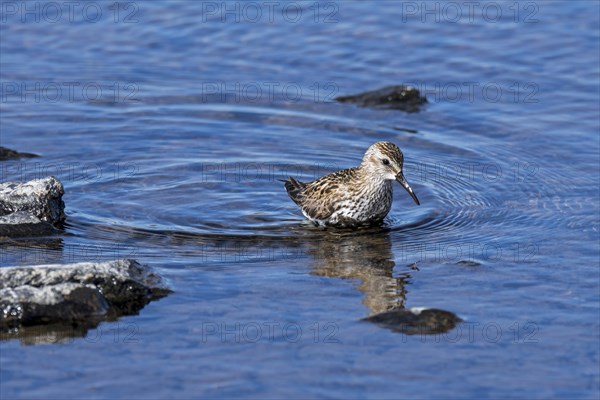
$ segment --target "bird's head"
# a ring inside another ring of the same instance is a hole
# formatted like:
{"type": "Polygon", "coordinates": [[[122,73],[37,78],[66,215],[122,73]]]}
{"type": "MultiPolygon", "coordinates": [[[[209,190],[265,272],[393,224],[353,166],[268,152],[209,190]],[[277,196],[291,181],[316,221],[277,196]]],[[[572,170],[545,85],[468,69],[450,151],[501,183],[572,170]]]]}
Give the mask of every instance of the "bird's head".
{"type": "Polygon", "coordinates": [[[411,196],[417,205],[421,205],[417,197],[403,175],[403,154],[399,147],[390,142],[377,142],[370,146],[364,154],[361,164],[361,169],[367,170],[369,174],[374,175],[384,180],[394,180],[400,183],[411,196]]]}

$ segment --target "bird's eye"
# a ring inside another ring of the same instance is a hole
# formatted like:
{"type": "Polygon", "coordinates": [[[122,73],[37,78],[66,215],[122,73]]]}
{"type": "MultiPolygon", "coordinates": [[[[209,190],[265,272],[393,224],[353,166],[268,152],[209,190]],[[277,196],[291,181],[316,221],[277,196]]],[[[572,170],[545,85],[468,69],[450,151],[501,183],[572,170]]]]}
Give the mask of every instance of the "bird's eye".
{"type": "Polygon", "coordinates": [[[390,163],[388,159],[382,159],[382,163],[385,165],[389,165],[390,163]]]}

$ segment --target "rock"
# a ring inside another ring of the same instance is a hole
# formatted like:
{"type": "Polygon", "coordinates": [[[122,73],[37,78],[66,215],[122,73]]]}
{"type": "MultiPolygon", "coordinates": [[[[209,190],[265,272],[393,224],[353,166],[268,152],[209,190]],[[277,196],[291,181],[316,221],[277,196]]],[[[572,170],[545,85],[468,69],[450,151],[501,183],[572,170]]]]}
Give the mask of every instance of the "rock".
{"type": "Polygon", "coordinates": [[[20,153],[16,151],[3,147],[0,146],[0,161],[15,159],[22,158],[28,158],[39,157],[38,155],[29,153],[20,153]]]}
{"type": "Polygon", "coordinates": [[[381,89],[349,96],[339,96],[334,99],[340,102],[357,104],[362,107],[369,107],[385,109],[394,109],[409,112],[418,112],[423,105],[427,103],[427,99],[421,95],[418,89],[402,85],[385,87],[381,89]]]}
{"type": "Polygon", "coordinates": [[[0,184],[0,236],[34,236],[53,232],[52,225],[60,224],[65,218],[63,197],[64,191],[62,183],[54,177],[34,180],[24,183],[9,182],[0,184]]]}
{"type": "Polygon", "coordinates": [[[398,126],[393,126],[392,129],[399,131],[401,131],[413,134],[417,134],[418,132],[418,130],[406,128],[398,126]]]}
{"type": "Polygon", "coordinates": [[[105,319],[112,319],[122,315],[135,314],[149,302],[167,295],[171,292],[164,284],[162,278],[146,267],[133,260],[124,259],[110,262],[89,262],[61,265],[57,264],[51,265],[0,268],[0,331],[6,332],[21,327],[43,324],[88,324],[92,321],[100,322],[105,319]]]}
{"type": "Polygon", "coordinates": [[[0,216],[0,237],[4,236],[13,237],[30,237],[34,236],[47,235],[57,231],[51,224],[43,221],[37,217],[25,211],[19,211],[4,216],[0,216]]]}
{"type": "Polygon", "coordinates": [[[0,289],[0,307],[2,311],[2,326],[35,325],[53,323],[57,321],[69,322],[85,318],[94,320],[106,314],[109,308],[107,301],[97,287],[90,285],[83,285],[75,283],[63,283],[46,287],[37,287],[26,285],[10,288],[0,289]]]}
{"type": "Polygon", "coordinates": [[[481,266],[481,263],[478,262],[473,260],[461,260],[455,263],[459,266],[470,267],[477,267],[481,266]]]}
{"type": "Polygon", "coordinates": [[[362,320],[371,322],[396,332],[400,332],[408,335],[421,334],[435,334],[444,333],[452,329],[463,320],[455,314],[448,311],[437,309],[433,309],[412,308],[410,309],[400,309],[373,315],[362,320]]]}

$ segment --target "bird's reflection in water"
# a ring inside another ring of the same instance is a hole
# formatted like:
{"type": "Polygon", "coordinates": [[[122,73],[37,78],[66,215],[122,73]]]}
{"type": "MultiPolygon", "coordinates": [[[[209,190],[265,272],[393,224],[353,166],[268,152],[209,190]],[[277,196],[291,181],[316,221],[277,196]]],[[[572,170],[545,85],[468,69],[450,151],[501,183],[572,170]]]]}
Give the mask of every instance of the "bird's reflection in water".
{"type": "Polygon", "coordinates": [[[311,249],[314,262],[312,273],[316,275],[346,279],[358,279],[360,283],[357,289],[365,294],[363,302],[369,309],[371,315],[397,309],[403,309],[405,304],[407,291],[405,286],[410,283],[410,274],[406,272],[394,277],[394,269],[395,265],[389,231],[362,231],[335,234],[330,233],[311,249]]]}
{"type": "Polygon", "coordinates": [[[395,331],[407,334],[433,334],[446,332],[454,328],[462,320],[452,312],[436,309],[405,309],[408,291],[406,287],[410,284],[411,275],[408,271],[394,275],[395,263],[389,231],[368,229],[354,232],[324,232],[324,237],[310,248],[314,262],[312,273],[316,275],[346,279],[356,279],[360,281],[358,288],[364,295],[363,304],[369,308],[369,316],[365,320],[395,331]]]}

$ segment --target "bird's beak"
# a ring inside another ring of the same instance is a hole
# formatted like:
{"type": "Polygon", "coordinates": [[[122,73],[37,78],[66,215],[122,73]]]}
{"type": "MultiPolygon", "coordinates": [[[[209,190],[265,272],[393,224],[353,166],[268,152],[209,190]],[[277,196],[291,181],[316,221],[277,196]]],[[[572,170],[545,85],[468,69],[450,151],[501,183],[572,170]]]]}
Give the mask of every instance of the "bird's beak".
{"type": "Polygon", "coordinates": [[[400,183],[410,195],[413,199],[417,205],[421,205],[417,197],[403,175],[400,171],[396,176],[396,181],[400,183]]]}

